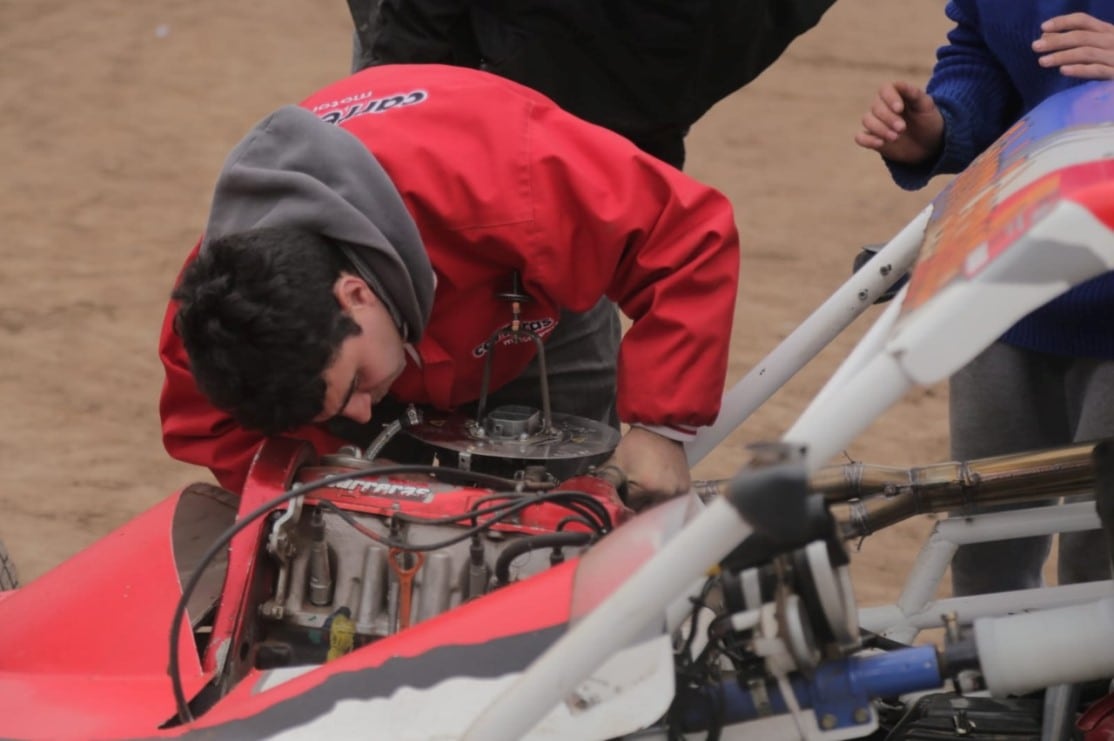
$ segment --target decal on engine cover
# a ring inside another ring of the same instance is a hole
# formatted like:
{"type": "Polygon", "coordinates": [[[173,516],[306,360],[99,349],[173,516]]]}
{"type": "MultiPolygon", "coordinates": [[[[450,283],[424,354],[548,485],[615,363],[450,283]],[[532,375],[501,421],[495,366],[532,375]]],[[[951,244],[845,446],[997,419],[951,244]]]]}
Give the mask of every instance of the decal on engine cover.
{"type": "Polygon", "coordinates": [[[356,479],[337,482],[327,488],[345,491],[351,494],[361,496],[374,496],[415,501],[426,503],[432,501],[434,493],[430,487],[391,482],[373,481],[356,479]]]}

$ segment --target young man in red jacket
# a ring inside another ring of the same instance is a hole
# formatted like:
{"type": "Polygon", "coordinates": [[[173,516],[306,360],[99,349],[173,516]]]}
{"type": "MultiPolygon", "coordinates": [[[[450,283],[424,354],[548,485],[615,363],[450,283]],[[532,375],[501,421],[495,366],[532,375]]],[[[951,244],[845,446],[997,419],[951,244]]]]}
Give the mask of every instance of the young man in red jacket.
{"type": "MultiPolygon", "coordinates": [[[[337,421],[367,425],[383,403],[414,403],[451,411],[478,398],[489,336],[511,318],[504,294],[516,276],[529,300],[522,305],[522,320],[544,337],[555,329],[563,312],[585,312],[607,295],[633,322],[620,346],[615,391],[619,418],[631,426],[610,461],[629,475],[632,496],[650,500],[686,492],[690,482],[682,442],[715,419],[723,389],[738,277],[738,241],[731,206],[722,195],[636,149],[624,138],[567,114],[537,92],[484,72],[437,65],[374,67],[324,88],[297,106],[283,107],[260,122],[233,150],[219,175],[204,237],[189,257],[166,314],[159,350],[167,375],[161,402],[164,443],[173,457],[210,467],[223,486],[238,491],[262,437],[280,433],[309,440],[322,453],[344,444],[337,421]]],[[[595,373],[590,356],[582,374],[567,363],[554,383],[553,411],[606,418],[612,397],[609,372],[595,373]]],[[[509,343],[494,355],[491,389],[510,386],[537,353],[532,343],[509,343]]]]}

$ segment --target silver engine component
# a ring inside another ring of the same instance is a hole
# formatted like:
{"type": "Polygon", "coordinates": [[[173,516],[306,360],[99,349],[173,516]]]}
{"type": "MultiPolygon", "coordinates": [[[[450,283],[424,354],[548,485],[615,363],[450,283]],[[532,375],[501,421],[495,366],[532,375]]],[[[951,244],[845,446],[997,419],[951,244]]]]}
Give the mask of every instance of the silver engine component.
{"type": "MultiPolygon", "coordinates": [[[[287,544],[277,549],[269,547],[279,565],[275,596],[259,608],[262,617],[298,631],[326,629],[329,619],[344,607],[353,622],[356,638],[363,641],[383,637],[435,616],[490,590],[494,584],[494,566],[510,543],[526,536],[489,529],[432,551],[395,549],[374,541],[333,512],[315,507],[307,517],[301,504],[295,503],[274,522],[270,543],[287,544]]],[[[406,542],[411,549],[461,537],[462,526],[410,523],[392,533],[383,517],[350,511],[350,516],[366,529],[383,538],[406,542]]],[[[524,552],[503,565],[512,581],[549,569],[552,547],[524,552]]],[[[579,551],[574,547],[562,547],[569,554],[579,551]]]]}
{"type": "Polygon", "coordinates": [[[428,415],[419,423],[405,429],[405,434],[434,449],[443,464],[456,468],[510,475],[515,471],[531,465],[543,465],[557,480],[584,473],[589,466],[601,463],[611,455],[621,438],[618,430],[597,421],[572,415],[554,413],[524,405],[506,405],[495,408],[478,420],[459,415],[428,415]]]}

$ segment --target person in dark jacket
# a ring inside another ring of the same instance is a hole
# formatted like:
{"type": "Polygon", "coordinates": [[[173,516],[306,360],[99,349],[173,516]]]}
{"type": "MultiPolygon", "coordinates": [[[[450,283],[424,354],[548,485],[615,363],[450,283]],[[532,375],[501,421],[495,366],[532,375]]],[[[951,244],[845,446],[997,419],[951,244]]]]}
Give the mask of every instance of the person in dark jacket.
{"type": "MultiPolygon", "coordinates": [[[[689,128],[717,102],[753,80],[785,51],[790,42],[815,25],[836,0],[687,0],[672,2],[625,0],[347,0],[355,26],[352,70],[388,64],[434,63],[482,69],[534,89],[577,117],[622,135],[645,152],[681,170],[685,160],[684,140],[689,128]]],[[[605,298],[584,313],[563,312],[558,329],[549,337],[546,361],[552,385],[577,376],[600,397],[616,394],[614,361],[622,327],[616,306],[605,298]]],[[[514,381],[521,389],[537,388],[542,370],[535,362],[514,381]]],[[[598,420],[617,425],[614,410],[596,402],[605,413],[598,420]]],[[[557,396],[582,395],[583,389],[556,389],[557,396]]]]}
{"type": "Polygon", "coordinates": [[[691,126],[717,102],[755,79],[783,53],[793,40],[817,24],[835,0],[685,0],[681,2],[650,2],[639,0],[347,0],[356,26],[352,71],[387,63],[438,63],[481,68],[538,90],[572,114],[625,136],[647,152],[681,169],[685,158],[684,138],[691,126]]]}

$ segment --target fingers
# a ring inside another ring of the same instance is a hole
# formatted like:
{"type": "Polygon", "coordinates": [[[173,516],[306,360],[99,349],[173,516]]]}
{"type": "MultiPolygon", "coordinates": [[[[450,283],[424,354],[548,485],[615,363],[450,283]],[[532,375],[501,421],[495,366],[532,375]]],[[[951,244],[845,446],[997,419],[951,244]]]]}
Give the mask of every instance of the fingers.
{"type": "Polygon", "coordinates": [[[628,494],[633,499],[637,498],[658,501],[663,501],[687,494],[692,488],[691,478],[686,463],[685,467],[675,466],[667,466],[658,470],[643,470],[641,477],[627,472],[626,482],[628,494]]]}
{"type": "Polygon", "coordinates": [[[864,148],[874,150],[878,150],[885,146],[886,141],[880,137],[866,132],[865,130],[855,133],[854,140],[856,144],[864,148]]]}
{"type": "Polygon", "coordinates": [[[1060,71],[1064,76],[1090,80],[1109,80],[1114,79],[1114,65],[1104,63],[1102,64],[1071,64],[1060,67],[1060,71]]]}
{"type": "Polygon", "coordinates": [[[627,504],[632,510],[639,511],[651,507],[679,496],[687,494],[691,488],[691,484],[688,486],[675,488],[669,491],[664,491],[659,487],[646,487],[633,480],[629,480],[627,491],[627,504]]]}
{"type": "Polygon", "coordinates": [[[1042,23],[1041,30],[1045,33],[1058,33],[1075,30],[1101,31],[1105,27],[1111,25],[1083,12],[1076,12],[1051,18],[1042,23]]]}
{"type": "Polygon", "coordinates": [[[881,87],[861,120],[862,130],[855,137],[856,143],[867,148],[877,149],[889,142],[895,141],[907,127],[903,116],[905,109],[905,100],[900,87],[901,83],[889,83],[881,87]]]}
{"type": "Polygon", "coordinates": [[[1040,55],[1038,64],[1047,68],[1058,68],[1066,76],[1090,79],[1114,79],[1114,25],[1099,20],[1085,13],[1073,13],[1049,19],[1042,26],[1042,36],[1032,43],[1033,50],[1040,55]]]}
{"type": "Polygon", "coordinates": [[[919,87],[903,82],[895,83],[895,87],[902,97],[904,101],[907,116],[927,113],[935,109],[935,103],[932,98],[926,91],[919,87]]]}
{"type": "Polygon", "coordinates": [[[612,456],[603,466],[603,470],[613,467],[619,470],[626,479],[628,504],[636,509],[686,493],[691,487],[690,473],[683,445],[678,442],[641,427],[634,426],[624,435],[612,456]]]}
{"type": "Polygon", "coordinates": [[[1091,45],[1073,47],[1040,56],[1038,60],[1040,65],[1044,67],[1057,67],[1061,68],[1072,65],[1093,65],[1104,67],[1114,68],[1114,35],[1112,35],[1111,42],[1112,48],[1107,49],[1091,45]]]}
{"type": "Polygon", "coordinates": [[[855,135],[856,143],[866,148],[873,149],[878,149],[897,139],[904,128],[904,122],[900,120],[894,124],[880,118],[869,110],[862,119],[862,130],[855,135]]]}
{"type": "Polygon", "coordinates": [[[1108,25],[1107,29],[1102,31],[1092,30],[1077,30],[1054,33],[1045,33],[1032,44],[1033,50],[1041,54],[1089,48],[1099,51],[1114,49],[1114,25],[1108,25]]]}
{"type": "Polygon", "coordinates": [[[906,110],[906,102],[915,96],[917,89],[907,83],[900,81],[884,84],[879,90],[876,97],[876,103],[880,103],[889,112],[898,117],[902,116],[906,110]]]}
{"type": "Polygon", "coordinates": [[[932,100],[921,88],[902,81],[898,81],[882,85],[861,120],[862,130],[855,134],[855,141],[858,145],[868,149],[879,150],[896,141],[908,130],[908,117],[929,110],[935,106],[932,100]]]}
{"type": "Polygon", "coordinates": [[[618,490],[625,490],[630,482],[625,472],[618,466],[609,461],[595,469],[594,475],[602,479],[618,490]]]}

